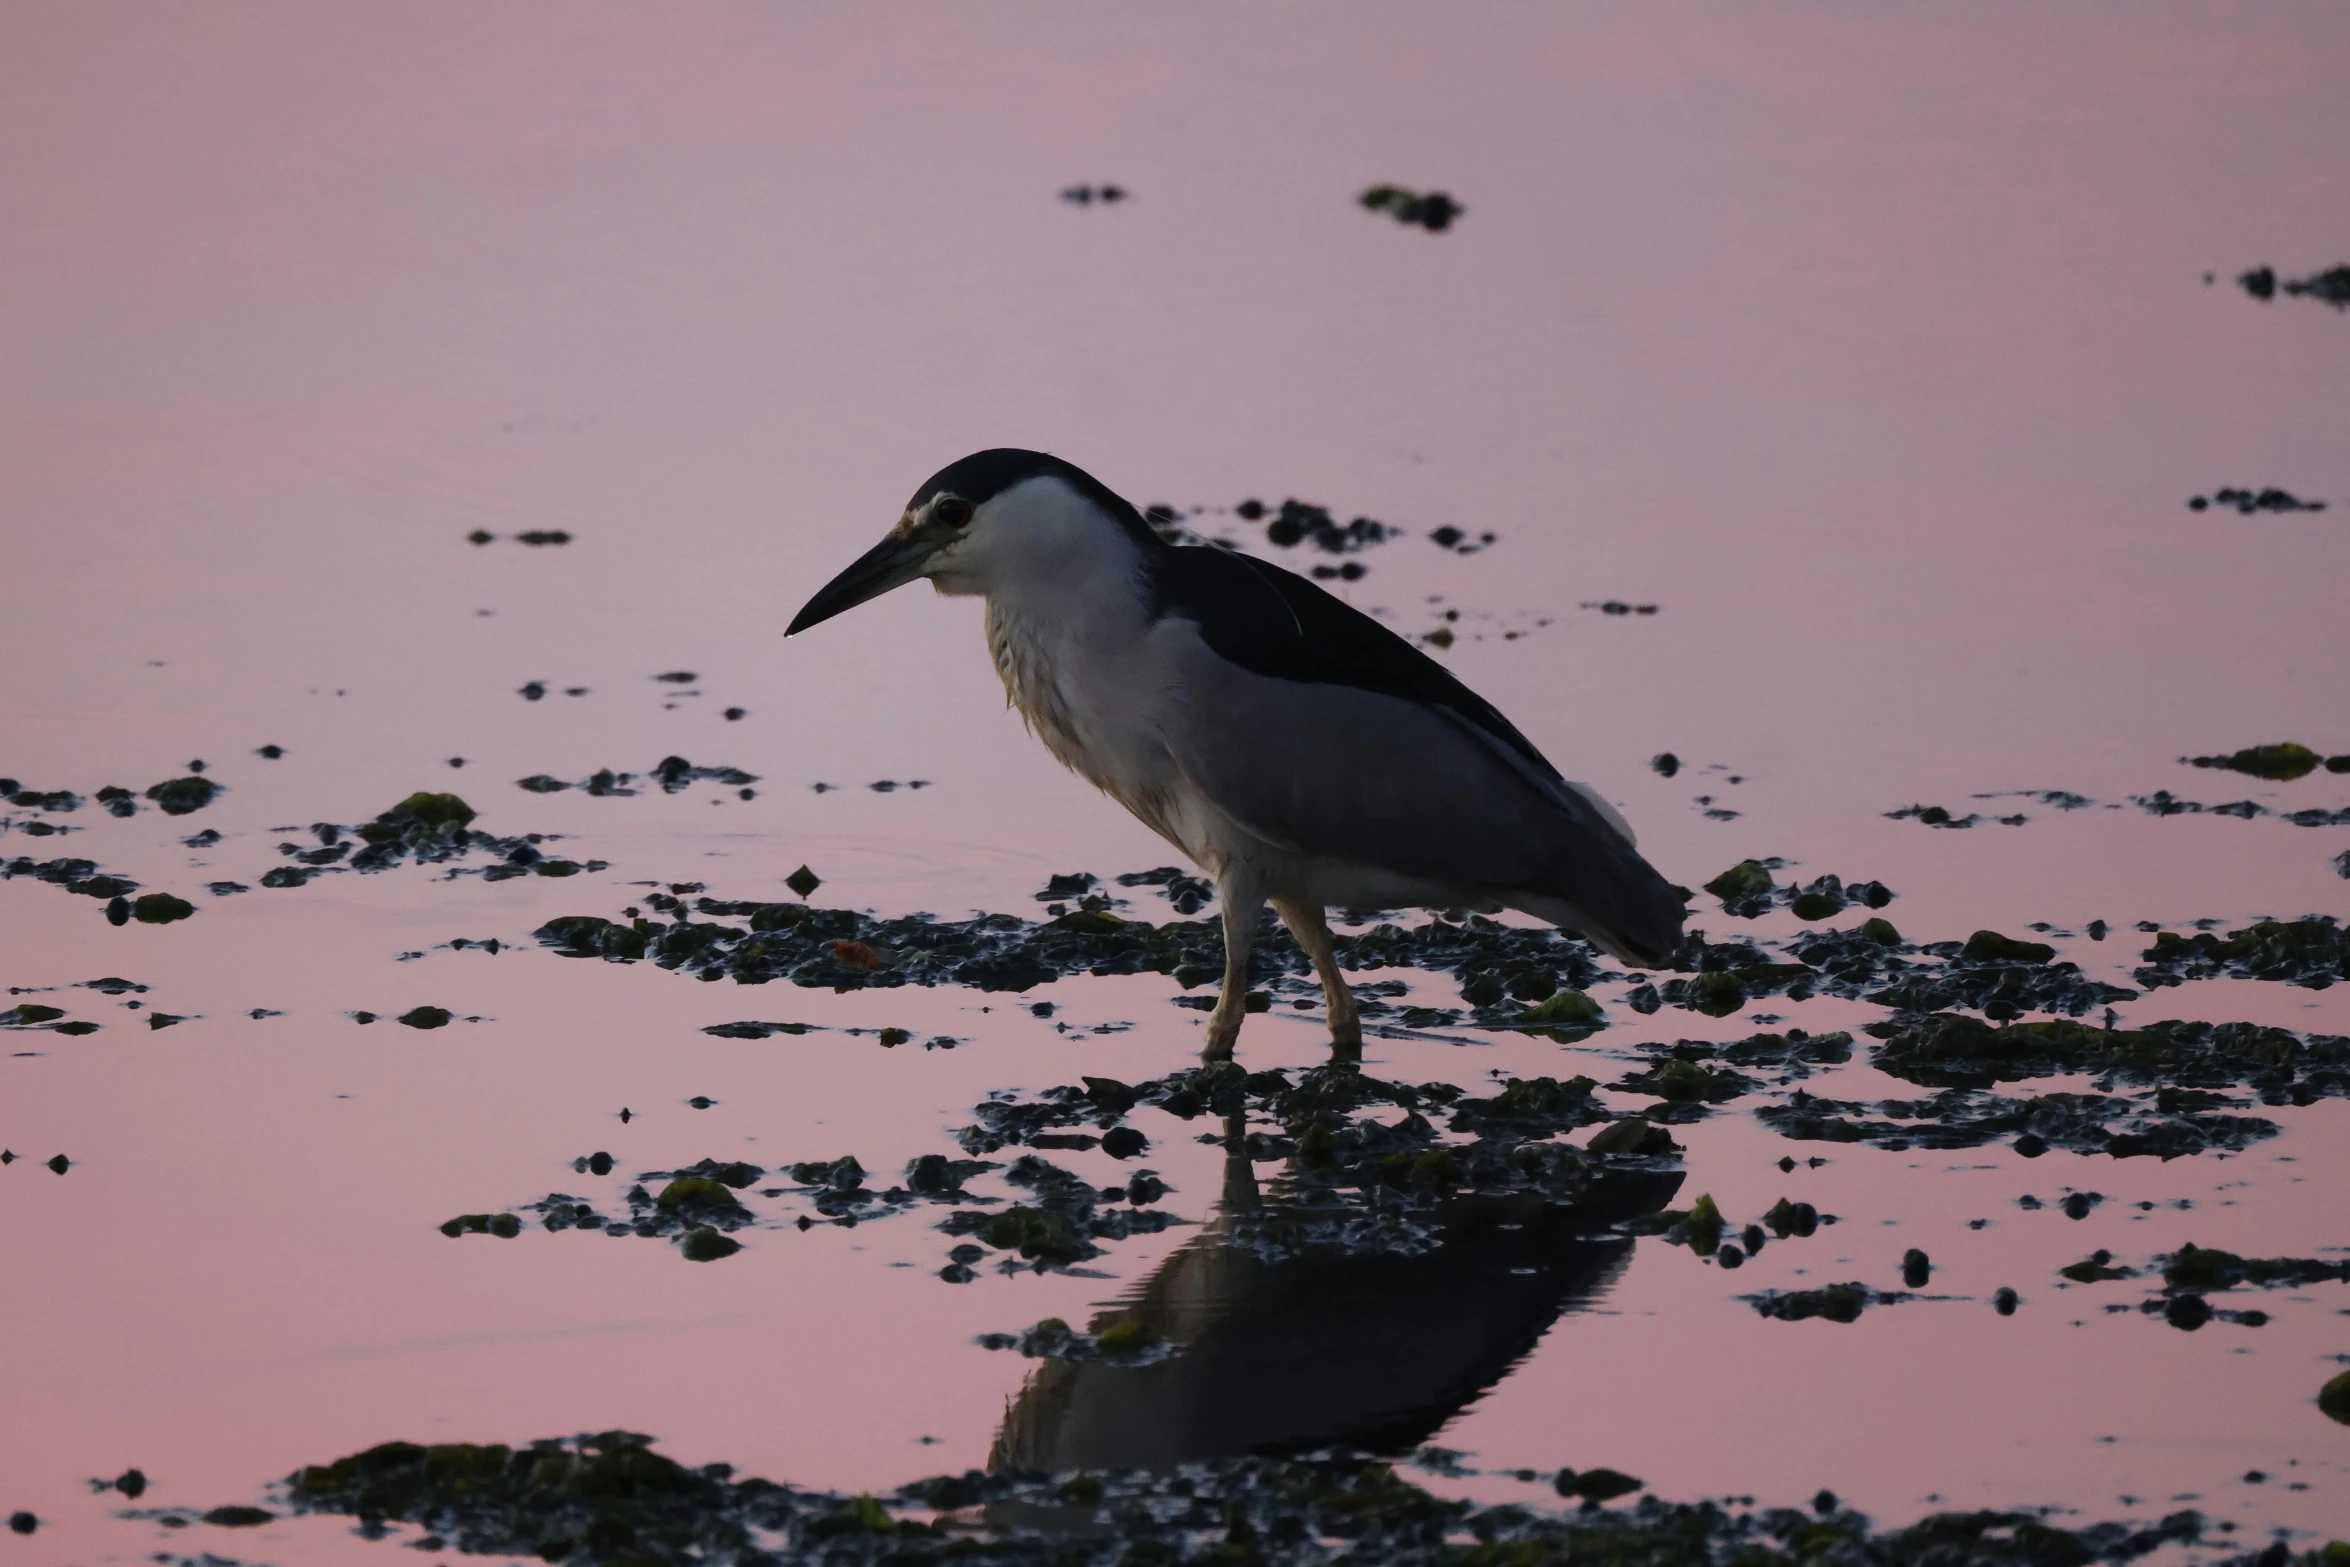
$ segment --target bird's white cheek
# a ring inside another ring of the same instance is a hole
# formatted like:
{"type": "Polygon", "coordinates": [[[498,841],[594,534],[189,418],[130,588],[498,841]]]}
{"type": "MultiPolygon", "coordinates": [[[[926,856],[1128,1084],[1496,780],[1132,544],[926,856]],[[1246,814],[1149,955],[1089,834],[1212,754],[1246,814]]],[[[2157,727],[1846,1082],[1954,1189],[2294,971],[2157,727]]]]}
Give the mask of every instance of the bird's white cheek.
{"type": "Polygon", "coordinates": [[[965,566],[950,560],[938,561],[926,574],[940,596],[971,596],[985,591],[975,575],[965,566]]]}

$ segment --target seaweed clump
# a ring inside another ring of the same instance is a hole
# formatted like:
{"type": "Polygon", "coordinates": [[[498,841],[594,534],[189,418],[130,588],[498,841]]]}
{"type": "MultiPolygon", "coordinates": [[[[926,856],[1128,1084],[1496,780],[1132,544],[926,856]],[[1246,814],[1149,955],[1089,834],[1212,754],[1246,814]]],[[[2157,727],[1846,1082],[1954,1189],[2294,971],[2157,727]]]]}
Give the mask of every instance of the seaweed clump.
{"type": "Polygon", "coordinates": [[[2250,1259],[2220,1249],[2196,1247],[2192,1242],[2184,1244],[2179,1251],[2158,1259],[2165,1285],[2172,1290],[2219,1291],[2246,1284],[2259,1288],[2298,1287],[2324,1282],[2350,1282],[2350,1261],[2332,1262],[2306,1258],[2250,1259]]]}
{"type": "Polygon", "coordinates": [[[2340,309],[2350,309],[2350,264],[2344,264],[2298,279],[2280,279],[2273,266],[2261,265],[2238,275],[2237,282],[2252,298],[2265,303],[2273,299],[2280,291],[2289,296],[2306,296],[2340,309]]]}
{"type": "MultiPolygon", "coordinates": [[[[681,756],[671,755],[664,758],[644,776],[668,794],[676,794],[697,781],[709,781],[739,788],[758,782],[760,777],[733,766],[705,766],[693,764],[681,756]]],[[[545,794],[577,789],[594,796],[633,796],[639,775],[602,768],[577,784],[539,773],[516,781],[518,786],[530,792],[545,794]]]]}
{"type": "Polygon", "coordinates": [[[2102,1089],[2118,1083],[2165,1084],[2191,1088],[2242,1086],[2285,1089],[2302,1082],[2318,1095],[2350,1094],[2350,1037],[2311,1035],[2253,1024],[2162,1021],[2137,1029],[2097,1028],[2062,1019],[1995,1028],[1963,1014],[1939,1014],[1871,1025],[1868,1031],[1884,1040],[1873,1063],[1884,1072],[1930,1086],[1977,1086],[2072,1074],[2096,1076],[2102,1089]]]}
{"type": "MultiPolygon", "coordinates": [[[[620,962],[645,960],[701,978],[755,984],[777,981],[836,990],[953,984],[989,991],[1021,991],[1077,974],[1168,973],[1186,990],[1213,984],[1223,976],[1221,916],[1157,924],[1082,905],[1040,923],[1001,913],[952,922],[921,914],[882,919],[854,910],[822,908],[799,902],[724,901],[702,896],[689,905],[656,897],[646,900],[674,917],[667,924],[636,916],[625,923],[588,915],[558,916],[532,934],[560,955],[620,962]]],[[[1437,917],[1409,930],[1389,922],[1333,940],[1344,966],[1361,973],[1403,967],[1453,972],[1477,1022],[1507,1025],[1564,987],[1585,988],[1606,974],[1581,940],[1551,930],[1519,928],[1473,915],[1458,924],[1437,917]]],[[[1252,957],[1252,979],[1307,976],[1311,967],[1292,939],[1267,916],[1252,957]]],[[[1406,1026],[1423,1027],[1461,1020],[1453,1009],[1411,1008],[1401,1014],[1406,1026]]],[[[1376,1017],[1392,1010],[1372,992],[1364,1014],[1376,1017]]]]}
{"type": "MultiPolygon", "coordinates": [[[[165,814],[175,816],[189,814],[210,804],[222,790],[220,785],[205,777],[194,774],[157,784],[145,790],[146,797],[157,804],[165,814]]],[[[121,801],[107,801],[110,807],[125,803],[121,801]]],[[[115,814],[129,814],[118,809],[115,814]]],[[[110,791],[101,791],[102,797],[110,791]]]]}
{"type": "Polygon", "coordinates": [[[548,854],[540,847],[549,837],[537,833],[504,838],[470,827],[477,813],[454,793],[422,791],[412,794],[369,821],[354,827],[327,822],[314,823],[310,830],[319,845],[309,850],[292,841],[278,845],[287,861],[257,878],[264,888],[300,887],[318,874],[343,870],[374,874],[408,862],[443,863],[479,852],[496,857],[496,862],[472,871],[451,870],[450,875],[477,874],[489,881],[527,875],[558,877],[607,868],[602,861],[577,862],[548,854]]]}
{"type": "Polygon", "coordinates": [[[1968,1148],[2006,1139],[2029,1158],[2054,1148],[2084,1154],[2171,1159],[2216,1149],[2239,1150],[2279,1132],[2276,1123],[2260,1117],[2213,1113],[2234,1103],[2210,1087],[2250,1085],[2268,1103],[2310,1103],[2321,1093],[2350,1093],[2350,1077],[2341,1068],[2350,1042],[2240,1024],[2159,1023],[2142,1030],[2100,1030],[2062,1021],[1994,1028],[1964,1015],[1942,1014],[1872,1026],[1887,1039],[1873,1062],[1883,1072],[1942,1089],[1930,1098],[1870,1105],[1817,1098],[1798,1088],[1786,1103],[1758,1109],[1757,1119],[1792,1140],[1869,1144],[1890,1150],[1968,1148]],[[2099,1093],[2057,1092],[2017,1100],[1982,1091],[1995,1083],[2071,1074],[2094,1075],[2099,1093]],[[2152,1084],[2153,1093],[2112,1093],[2118,1086],[2152,1084]]]}
{"type": "Polygon", "coordinates": [[[1420,193],[1390,184],[1379,184],[1366,189],[1358,199],[1367,210],[1387,212],[1400,223],[1419,226],[1436,233],[1444,232],[1467,210],[1442,190],[1420,193]]]}
{"type": "MultiPolygon", "coordinates": [[[[373,1528],[405,1522],[464,1552],[597,1564],[630,1561],[665,1566],[892,1562],[911,1567],[954,1560],[1078,1567],[1206,1561],[1312,1564],[1378,1560],[1469,1567],[1593,1560],[1642,1564],[1736,1561],[1759,1567],[1846,1560],[1896,1567],[1963,1561],[1971,1567],[2031,1567],[2131,1559],[2203,1536],[2202,1516],[2188,1509],[2143,1526],[2111,1522],[2070,1530],[2029,1512],[1944,1513],[1886,1532],[1825,1494],[1812,1510],[1738,1508],[1644,1497],[1629,1506],[1604,1505],[1641,1488],[1637,1480],[1603,1468],[1561,1472],[1555,1487],[1582,1504],[1568,1511],[1441,1497],[1402,1478],[1391,1465],[1355,1457],[1245,1459],[1095,1475],[972,1471],[918,1481],[884,1497],[803,1490],[734,1474],[724,1463],[689,1469],[653,1451],[647,1436],[609,1432],[525,1446],[391,1443],[289,1476],[281,1488],[292,1511],[354,1516],[373,1528]]],[[[2280,1548],[2258,1558],[2263,1567],[2319,1567],[2332,1547],[2294,1558],[2280,1548]]]]}
{"type": "Polygon", "coordinates": [[[2220,938],[2203,931],[2187,938],[2172,932],[2157,932],[2132,978],[2150,988],[2181,984],[2187,980],[2226,976],[2275,981],[2319,990],[2350,977],[2350,932],[2331,915],[2315,915],[2292,921],[2263,920],[2220,938]]]}
{"type": "Polygon", "coordinates": [[[2326,757],[2306,746],[2293,742],[2281,742],[2246,747],[2225,755],[2207,755],[2181,759],[2198,768],[2229,770],[2272,781],[2294,781],[2322,767],[2334,773],[2350,772],[2350,755],[2326,757]]]}
{"type": "Polygon", "coordinates": [[[2321,500],[2304,500],[2288,491],[2272,486],[2258,489],[2222,487],[2209,496],[2198,495],[2190,498],[2188,505],[2190,510],[2201,512],[2215,505],[2232,509],[2245,516],[2261,512],[2279,513],[2323,511],[2327,503],[2321,500]]]}
{"type": "Polygon", "coordinates": [[[1738,863],[1706,883],[1704,890],[1720,898],[1725,912],[1737,918],[1754,918],[1782,905],[1799,919],[1807,922],[1830,918],[1855,905],[1875,910],[1885,908],[1895,895],[1880,882],[1872,880],[1848,887],[1834,874],[1823,875],[1802,886],[1779,887],[1770,873],[1785,863],[1775,857],[1767,861],[1748,859],[1738,863]]]}
{"type": "Polygon", "coordinates": [[[1898,1302],[1910,1297],[1900,1292],[1881,1292],[1859,1282],[1844,1282],[1807,1290],[1793,1291],[1767,1290],[1747,1298],[1761,1316],[1787,1321],[1818,1319],[1841,1323],[1854,1322],[1869,1305],[1898,1302]]]}

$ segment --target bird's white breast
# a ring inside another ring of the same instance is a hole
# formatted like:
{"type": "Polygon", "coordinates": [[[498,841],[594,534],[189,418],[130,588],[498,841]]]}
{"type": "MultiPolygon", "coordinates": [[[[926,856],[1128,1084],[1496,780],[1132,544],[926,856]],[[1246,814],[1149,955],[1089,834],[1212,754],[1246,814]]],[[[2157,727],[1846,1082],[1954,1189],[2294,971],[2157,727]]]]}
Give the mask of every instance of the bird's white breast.
{"type": "Polygon", "coordinates": [[[1023,485],[1011,515],[960,550],[953,568],[936,579],[943,591],[984,593],[988,647],[1011,703],[1057,759],[1118,799],[1156,830],[1171,838],[1168,765],[1162,737],[1170,671],[1154,652],[1147,563],[1136,542],[1058,482],[1023,485]]]}

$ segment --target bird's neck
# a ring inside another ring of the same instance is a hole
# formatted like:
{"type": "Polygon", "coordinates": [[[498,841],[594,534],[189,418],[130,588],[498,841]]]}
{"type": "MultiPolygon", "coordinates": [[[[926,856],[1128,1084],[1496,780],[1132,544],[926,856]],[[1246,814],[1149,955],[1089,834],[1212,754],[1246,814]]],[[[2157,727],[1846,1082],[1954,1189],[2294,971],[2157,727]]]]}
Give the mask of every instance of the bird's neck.
{"type": "Polygon", "coordinates": [[[990,652],[1011,703],[1057,759],[1131,805],[1135,781],[1125,777],[1123,732],[1144,719],[1149,694],[1136,669],[1151,627],[1147,566],[1141,552],[1123,540],[1102,541],[1097,533],[1046,566],[991,585],[986,595],[986,629],[990,652]]]}

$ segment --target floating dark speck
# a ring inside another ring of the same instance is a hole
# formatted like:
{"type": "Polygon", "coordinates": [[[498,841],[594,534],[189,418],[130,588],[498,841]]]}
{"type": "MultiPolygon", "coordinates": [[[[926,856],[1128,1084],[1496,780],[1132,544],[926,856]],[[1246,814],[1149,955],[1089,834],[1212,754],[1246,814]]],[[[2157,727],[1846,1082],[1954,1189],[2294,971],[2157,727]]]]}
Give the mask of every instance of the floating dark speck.
{"type": "Polygon", "coordinates": [[[1367,210],[1387,212],[1399,222],[1408,226],[1419,226],[1433,233],[1445,232],[1467,209],[1442,190],[1419,193],[1395,185],[1378,184],[1364,191],[1358,199],[1367,210]]]}

